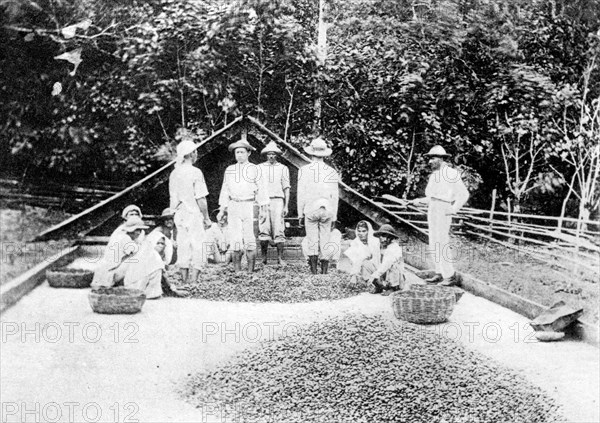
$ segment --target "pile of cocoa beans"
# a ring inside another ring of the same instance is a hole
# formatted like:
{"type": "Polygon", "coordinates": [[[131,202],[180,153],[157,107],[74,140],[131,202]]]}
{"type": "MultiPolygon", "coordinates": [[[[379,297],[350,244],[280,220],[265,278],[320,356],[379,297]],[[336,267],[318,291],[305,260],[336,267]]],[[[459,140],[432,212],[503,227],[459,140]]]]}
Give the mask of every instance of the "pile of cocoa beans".
{"type": "Polygon", "coordinates": [[[362,281],[352,283],[348,274],[332,268],[328,274],[311,275],[307,265],[303,263],[289,263],[283,266],[277,265],[257,265],[257,271],[250,273],[244,271],[235,273],[231,265],[208,265],[200,274],[197,282],[183,284],[175,267],[171,268],[167,273],[169,281],[177,287],[186,289],[192,298],[199,298],[218,301],[241,302],[273,302],[292,303],[325,300],[334,300],[350,297],[363,292],[368,292],[373,289],[362,281]]]}
{"type": "Polygon", "coordinates": [[[219,368],[191,376],[184,389],[185,398],[203,411],[208,421],[265,422],[325,422],[329,423],[348,422],[499,423],[504,422],[521,423],[564,421],[557,406],[542,390],[532,385],[516,373],[459,344],[413,324],[393,320],[387,317],[347,314],[307,326],[295,333],[244,351],[219,368]]]}

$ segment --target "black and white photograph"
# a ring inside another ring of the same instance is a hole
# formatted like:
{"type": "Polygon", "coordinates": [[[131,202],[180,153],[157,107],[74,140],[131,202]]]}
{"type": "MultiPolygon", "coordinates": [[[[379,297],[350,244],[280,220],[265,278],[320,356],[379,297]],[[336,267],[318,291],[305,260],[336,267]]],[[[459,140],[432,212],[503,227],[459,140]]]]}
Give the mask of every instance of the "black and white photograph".
{"type": "Polygon", "coordinates": [[[14,423],[600,423],[600,1],[587,0],[0,0],[0,422],[14,423]]]}

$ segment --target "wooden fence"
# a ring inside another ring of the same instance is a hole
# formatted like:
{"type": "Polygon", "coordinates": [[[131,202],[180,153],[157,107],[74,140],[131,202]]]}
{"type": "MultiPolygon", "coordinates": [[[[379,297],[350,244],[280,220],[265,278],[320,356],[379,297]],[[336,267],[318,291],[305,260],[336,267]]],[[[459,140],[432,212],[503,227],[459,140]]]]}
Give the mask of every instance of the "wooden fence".
{"type": "Polygon", "coordinates": [[[126,182],[104,181],[97,180],[74,183],[62,183],[46,180],[35,180],[21,181],[14,179],[0,178],[0,200],[7,205],[17,205],[26,204],[34,206],[50,208],[58,208],[70,213],[76,213],[89,207],[109,197],[122,190],[127,184],[126,182]]]}
{"type": "MultiPolygon", "coordinates": [[[[461,233],[526,253],[532,257],[567,270],[587,269],[598,274],[600,259],[600,223],[593,221],[581,221],[587,228],[580,231],[576,229],[548,225],[547,222],[560,222],[560,217],[517,213],[511,213],[465,207],[453,219],[452,228],[454,233],[461,233]]],[[[379,204],[418,227],[424,234],[428,234],[426,206],[414,205],[407,201],[386,194],[379,198],[379,204]]],[[[565,217],[561,221],[577,224],[579,219],[565,217]]]]}

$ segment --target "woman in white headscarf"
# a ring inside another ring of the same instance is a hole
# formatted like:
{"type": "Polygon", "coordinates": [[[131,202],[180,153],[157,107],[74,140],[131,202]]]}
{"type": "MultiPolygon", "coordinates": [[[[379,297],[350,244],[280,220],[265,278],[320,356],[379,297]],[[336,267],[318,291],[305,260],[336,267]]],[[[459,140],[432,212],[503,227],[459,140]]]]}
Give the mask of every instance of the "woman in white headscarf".
{"type": "Polygon", "coordinates": [[[140,250],[140,244],[143,238],[144,230],[148,228],[139,216],[134,215],[129,217],[127,221],[118,227],[111,236],[107,245],[103,256],[95,270],[92,285],[93,288],[102,287],[111,287],[121,283],[130,266],[136,258],[140,250]]]}
{"type": "MultiPolygon", "coordinates": [[[[169,250],[169,238],[164,234],[158,231],[153,231],[147,236],[147,241],[158,254],[163,263],[160,280],[161,295],[163,292],[165,296],[183,297],[187,296],[187,292],[174,288],[167,280],[166,268],[170,264],[172,255],[172,250],[169,250]]],[[[154,280],[148,282],[147,291],[147,298],[155,298],[159,291],[159,287],[154,280]]],[[[150,264],[152,266],[156,265],[154,259],[150,264]]]]}
{"type": "Polygon", "coordinates": [[[350,273],[353,282],[356,282],[359,277],[366,278],[362,276],[362,268],[368,261],[377,267],[380,263],[380,244],[379,239],[374,236],[374,231],[372,225],[367,221],[363,220],[358,222],[356,229],[356,237],[351,242],[349,248],[344,251],[344,254],[350,259],[351,263],[350,273]]]}
{"type": "Polygon", "coordinates": [[[134,205],[129,205],[124,208],[121,215],[123,220],[121,224],[113,231],[109,238],[108,246],[114,245],[115,242],[122,238],[123,234],[123,230],[125,222],[130,218],[136,216],[142,219],[142,214],[141,210],[138,206],[134,205]]]}
{"type": "Polygon", "coordinates": [[[146,298],[151,299],[162,297],[162,290],[161,281],[165,267],[165,262],[163,261],[164,253],[164,238],[156,237],[154,242],[146,238],[139,241],[139,249],[132,257],[125,273],[123,283],[126,288],[132,288],[142,290],[146,294],[146,298]],[[155,247],[160,240],[163,245],[163,257],[155,247]]]}

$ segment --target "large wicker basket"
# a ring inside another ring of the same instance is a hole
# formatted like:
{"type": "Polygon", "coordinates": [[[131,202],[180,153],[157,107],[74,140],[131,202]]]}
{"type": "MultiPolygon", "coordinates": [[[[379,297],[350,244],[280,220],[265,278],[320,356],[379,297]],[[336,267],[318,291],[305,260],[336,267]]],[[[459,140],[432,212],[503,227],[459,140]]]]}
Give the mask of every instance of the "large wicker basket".
{"type": "Polygon", "coordinates": [[[412,289],[407,291],[397,291],[392,294],[392,306],[395,315],[398,319],[414,323],[426,324],[441,323],[446,321],[452,313],[456,300],[455,294],[447,290],[430,290],[426,289],[420,290],[416,290],[412,289]]]}
{"type": "Polygon", "coordinates": [[[411,290],[440,290],[446,291],[454,293],[455,297],[455,301],[457,304],[463,295],[465,291],[460,288],[456,287],[448,287],[436,285],[412,284],[410,287],[411,290]]]}
{"type": "Polygon", "coordinates": [[[46,273],[46,277],[50,286],[56,288],[89,288],[92,282],[94,274],[91,270],[71,268],[53,268],[51,269],[47,269],[46,273]]]}
{"type": "Polygon", "coordinates": [[[140,312],[146,299],[146,296],[143,291],[136,289],[130,289],[122,287],[116,287],[114,288],[101,288],[93,289],[89,294],[89,302],[94,312],[102,314],[134,314],[140,312]]]}

